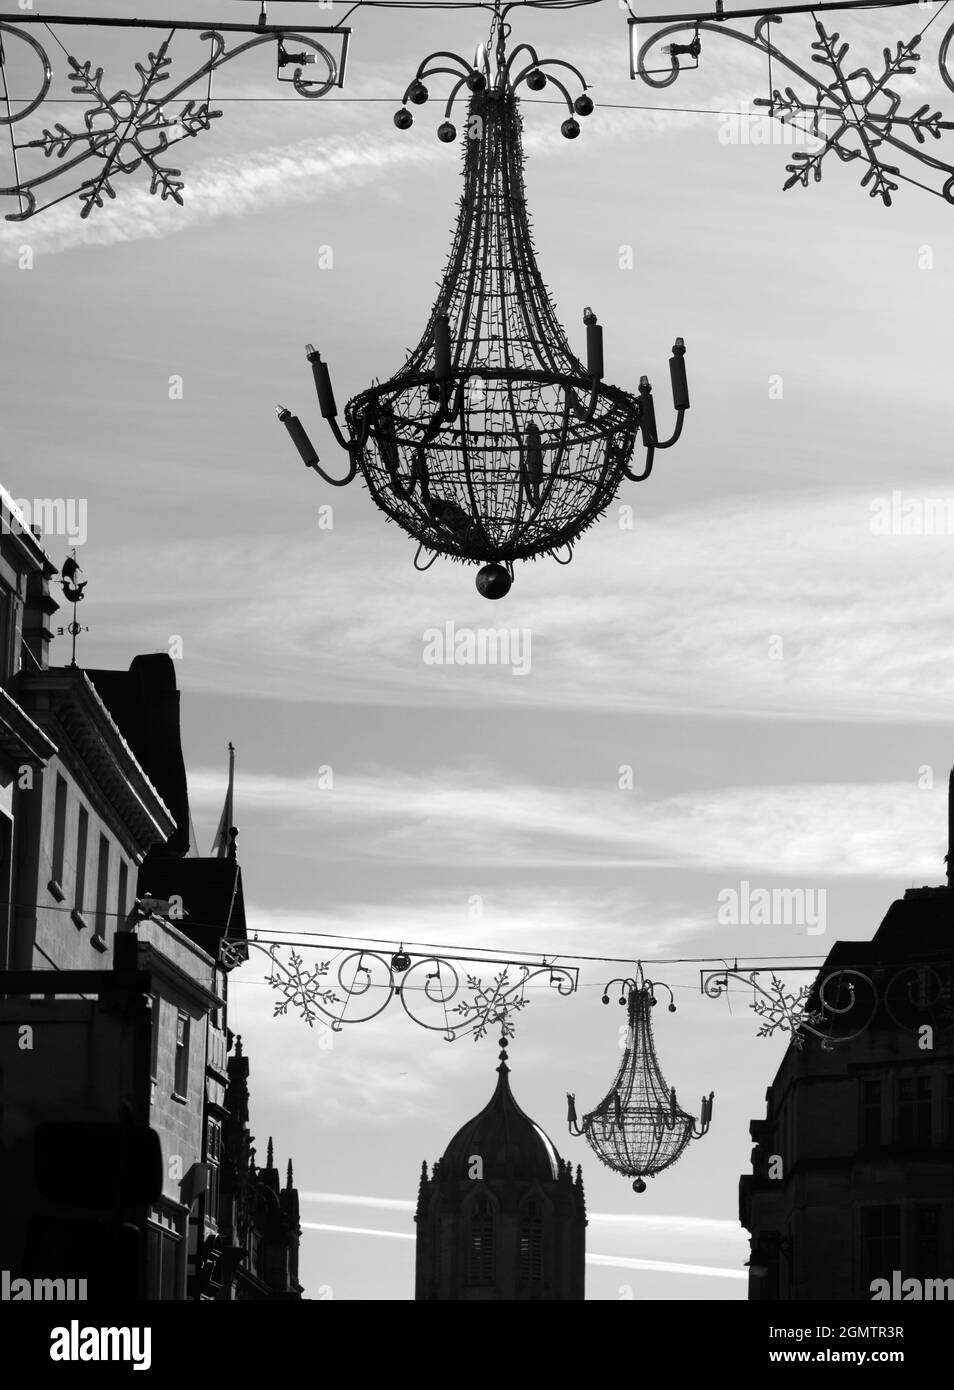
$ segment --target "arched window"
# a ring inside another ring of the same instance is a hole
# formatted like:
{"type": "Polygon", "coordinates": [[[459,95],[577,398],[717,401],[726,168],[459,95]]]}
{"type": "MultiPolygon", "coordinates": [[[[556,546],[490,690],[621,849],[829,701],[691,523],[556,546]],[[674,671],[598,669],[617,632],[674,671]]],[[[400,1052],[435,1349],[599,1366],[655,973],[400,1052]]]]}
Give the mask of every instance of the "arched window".
{"type": "Polygon", "coordinates": [[[471,1207],[469,1234],[467,1283],[472,1286],[493,1286],[495,1279],[495,1246],[494,1215],[490,1202],[485,1198],[478,1198],[471,1207]]]}
{"type": "Polygon", "coordinates": [[[529,1287],[538,1284],[542,1281],[542,1258],[543,1228],[542,1215],[539,1204],[532,1200],[526,1203],[521,1216],[519,1240],[519,1282],[522,1287],[529,1287]]]}

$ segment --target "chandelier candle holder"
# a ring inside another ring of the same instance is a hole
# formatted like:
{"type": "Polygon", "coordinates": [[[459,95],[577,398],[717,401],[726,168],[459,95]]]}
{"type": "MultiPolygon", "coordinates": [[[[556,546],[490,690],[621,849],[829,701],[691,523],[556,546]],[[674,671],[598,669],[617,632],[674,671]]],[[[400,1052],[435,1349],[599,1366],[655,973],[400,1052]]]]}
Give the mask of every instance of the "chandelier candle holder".
{"type": "Polygon", "coordinates": [[[635,978],[611,981],[605,986],[602,1003],[610,1003],[609,992],[615,984],[621,987],[619,1003],[628,1007],[628,1028],[624,1055],[614,1084],[599,1105],[578,1122],[574,1095],[567,1093],[569,1133],[585,1137],[598,1158],[608,1167],[633,1179],[632,1188],[638,1195],[646,1191],[646,1180],[676,1163],[692,1139],[704,1137],[710,1127],[714,1093],[702,1099],[700,1121],[679,1107],[674,1087],[667,1086],[656,1054],[650,1012],[657,1003],[656,990],[665,989],[670,997],[669,1012],[677,1011],[669,986],[648,980],[638,963],[635,978]]]}
{"type": "Polygon", "coordinates": [[[451,116],[459,94],[468,93],[463,135],[463,193],[449,260],[423,335],[395,375],[349,400],[342,430],[327,365],[312,344],[307,347],[322,416],[350,460],[344,477],[326,473],[301,421],[284,405],[277,411],[303,461],[331,485],[346,486],[360,472],[374,503],[418,543],[414,567],[425,570],[440,556],[477,565],[476,587],[486,599],[500,599],[511,589],[515,562],[547,555],[568,564],[577,538],[610,506],[624,479],[644,481],[652,471],[655,453],[677,443],[689,405],[684,341],[677,338],[669,364],[676,423],[668,438],[659,437],[650,382],[643,375],[636,395],[604,382],[602,329],[592,308],[585,309],[586,362],[573,353],[537,264],[525,198],[519,88],[556,90],[567,103],[562,135],[575,140],[594,105],[579,69],[561,60],[542,60],[528,43],[507,54],[508,26],[497,9],[488,46],[478,47],[473,64],[453,53],[435,52],[421,63],[393,120],[401,131],[413,125],[413,110],[429,100],[428,78],[450,75],[454,82],[436,135],[447,144],[458,138],[451,116]],[[638,437],[645,450],[638,468],[632,465],[638,437]],[[567,82],[584,89],[574,100],[567,82]]]}

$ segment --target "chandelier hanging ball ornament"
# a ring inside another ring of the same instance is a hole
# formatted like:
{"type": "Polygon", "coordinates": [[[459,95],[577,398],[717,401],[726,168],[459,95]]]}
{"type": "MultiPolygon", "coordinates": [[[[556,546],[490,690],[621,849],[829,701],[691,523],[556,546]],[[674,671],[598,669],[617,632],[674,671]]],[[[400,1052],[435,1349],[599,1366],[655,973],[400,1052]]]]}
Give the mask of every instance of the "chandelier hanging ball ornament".
{"type": "Polygon", "coordinates": [[[668,1012],[677,1012],[672,993],[667,985],[646,979],[641,965],[637,964],[635,979],[613,980],[605,987],[601,1002],[609,1004],[611,986],[621,985],[620,1004],[628,1007],[628,1026],[624,1054],[616,1079],[602,1102],[578,1122],[574,1095],[567,1093],[569,1130],[575,1136],[583,1135],[603,1164],[633,1179],[632,1188],[638,1195],[646,1191],[646,1180],[676,1163],[692,1139],[704,1137],[710,1127],[714,1093],[702,1099],[700,1121],[679,1107],[674,1087],[667,1086],[655,1051],[650,1012],[657,1003],[656,990],[664,989],[669,995],[668,1012]]]}
{"type": "Polygon", "coordinates": [[[579,69],[561,59],[542,60],[528,43],[506,52],[510,27],[496,8],[488,46],[478,47],[473,63],[444,50],[425,58],[407,89],[393,123],[406,131],[430,96],[427,80],[440,74],[454,80],[436,135],[446,144],[456,141],[459,131],[451,119],[458,96],[468,93],[463,138],[463,192],[449,259],[423,335],[395,375],[349,400],[342,429],[327,366],[311,344],[307,348],[322,416],[349,457],[349,471],[338,479],[325,471],[301,421],[284,405],[277,411],[304,463],[331,485],[346,486],[360,473],[375,505],[417,541],[415,568],[425,570],[441,555],[479,567],[475,584],[483,597],[498,601],[512,588],[515,562],[547,556],[569,564],[577,538],[608,509],[624,480],[648,479],[656,451],[677,443],[689,404],[683,339],[677,339],[669,362],[676,421],[669,439],[658,436],[651,385],[644,375],[635,395],[604,382],[602,330],[592,309],[585,309],[586,363],[574,355],[538,266],[527,212],[518,89],[554,90],[567,105],[561,133],[572,141],[594,108],[579,69]],[[644,450],[638,465],[633,462],[638,439],[644,450]],[[574,100],[568,82],[584,89],[574,100]]]}

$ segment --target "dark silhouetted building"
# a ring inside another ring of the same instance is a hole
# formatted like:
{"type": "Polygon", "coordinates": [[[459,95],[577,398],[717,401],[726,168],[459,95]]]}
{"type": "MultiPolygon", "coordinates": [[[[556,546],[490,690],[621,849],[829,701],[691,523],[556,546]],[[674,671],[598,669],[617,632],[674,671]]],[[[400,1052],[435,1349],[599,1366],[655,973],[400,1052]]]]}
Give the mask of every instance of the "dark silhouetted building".
{"type": "Polygon", "coordinates": [[[822,1012],[825,999],[843,1013],[826,1015],[833,1027],[830,1049],[805,1029],[789,1046],[767,1095],[767,1117],[751,1123],[753,1172],[740,1180],[740,1221],[750,1233],[749,1298],[757,1300],[870,1300],[873,1296],[896,1297],[903,1281],[910,1281],[904,1297],[934,1297],[926,1283],[954,1276],[954,888],[945,887],[912,889],[893,903],[871,942],[835,942],[806,1002],[808,1009],[822,1012]]]}
{"type": "Polygon", "coordinates": [[[303,1291],[298,1279],[298,1258],[301,1232],[298,1194],[293,1185],[292,1163],[289,1159],[284,1188],[274,1164],[272,1139],[268,1141],[265,1167],[256,1167],[249,1117],[249,1062],[237,1037],[233,1054],[228,1058],[227,1118],[223,1126],[217,1248],[214,1253],[219,1267],[212,1278],[217,1298],[239,1301],[300,1299],[303,1291]]]}
{"type": "Polygon", "coordinates": [[[564,1162],[543,1130],[519,1108],[511,1092],[506,1054],[502,1051],[496,1090],[485,1108],[459,1130],[429,1176],[423,1164],[416,1215],[417,1233],[416,1300],[583,1300],[586,1214],[581,1170],[564,1162]]]}
{"type": "MultiPolygon", "coordinates": [[[[297,1278],[297,1195],[290,1185],[281,1192],[271,1164],[254,1172],[251,1234],[233,1264],[244,1264],[256,1294],[234,1293],[235,1283],[218,1281],[224,1132],[228,1122],[228,976],[247,959],[244,896],[233,831],[223,838],[221,854],[199,857],[192,836],[175,664],[166,652],[136,656],[127,672],[49,666],[55,565],[4,495],[0,499],[0,886],[0,1229],[0,1267],[20,1278],[86,1278],[91,1299],[101,1295],[169,1300],[301,1296],[297,1278]],[[135,1203],[120,1165],[137,1140],[109,1130],[121,1122],[156,1147],[155,1181],[137,1181],[135,1203]],[[85,1126],[83,1143],[98,1147],[100,1173],[71,1154],[67,1138],[49,1161],[49,1125],[85,1126]],[[295,1234],[278,1272],[273,1207],[295,1234]]],[[[231,1246],[236,1218],[229,1207],[225,1245],[231,1246]]]]}

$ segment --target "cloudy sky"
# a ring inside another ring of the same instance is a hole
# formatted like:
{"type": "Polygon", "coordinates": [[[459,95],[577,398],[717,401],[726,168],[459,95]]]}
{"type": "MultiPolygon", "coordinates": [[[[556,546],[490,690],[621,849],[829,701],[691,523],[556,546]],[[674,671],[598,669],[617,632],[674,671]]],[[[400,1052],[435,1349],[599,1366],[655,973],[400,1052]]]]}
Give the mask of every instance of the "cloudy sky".
{"type": "MultiPolygon", "coordinates": [[[[436,102],[400,135],[390,118],[421,57],[437,47],[470,52],[486,35],[486,14],[357,10],[346,90],[320,101],[280,100],[266,51],[242,57],[216,79],[223,116],[207,134],[173,147],[185,178],[184,208],[150,196],[142,173],[115,179],[117,199],[82,222],[72,198],[28,223],[0,223],[4,358],[0,479],[15,497],[80,498],[86,506],[83,661],[124,667],[136,651],[176,650],[194,819],[207,852],[224,796],[228,739],[237,745],[236,818],[252,929],[619,960],[583,963],[575,997],[539,990],[520,1018],[512,1059],[515,1096],[584,1171],[589,1211],[589,1298],[743,1299],[747,1244],[737,1222],[737,1186],[784,1042],[761,1039],[744,989],[718,1002],[700,996],[697,958],[824,954],[835,939],[867,938],[904,888],[942,878],[954,643],[953,536],[916,525],[928,502],[951,505],[949,312],[954,280],[948,205],[905,183],[888,211],[859,186],[863,165],[827,159],[821,184],[781,192],[791,148],[725,116],[766,92],[766,73],[750,49],[706,35],[700,68],[663,92],[629,81],[626,15],[609,0],[584,11],[514,15],[515,36],[583,68],[598,106],[576,143],[561,139],[557,106],[526,109],[527,185],[542,270],[579,351],[584,304],[604,323],[607,378],[629,388],[649,372],[667,420],[666,363],[674,336],[686,338],[692,403],[683,439],[619,504],[579,544],[572,566],[525,565],[508,599],[490,609],[459,565],[413,572],[413,544],[374,510],[363,487],[334,491],[303,468],[273,413],[282,400],[302,414],[329,469],[342,458],[318,417],[302,345],[314,340],[330,363],[339,402],[395,370],[424,329],[460,195],[458,152],[435,140],[436,102]],[[585,1110],[600,1101],[615,1074],[622,1009],[600,1005],[603,982],[640,958],[675,989],[679,1009],[656,1026],[663,1069],[689,1110],[715,1089],[713,1130],[639,1198],[565,1130],[565,1091],[585,1110]],[[719,901],[742,883],[826,893],[825,928],[720,923],[719,901]],[[502,625],[531,637],[529,669],[427,663],[427,632],[502,625]],[[908,535],[879,524],[907,506],[908,535]]],[[[253,1131],[293,1160],[303,1199],[302,1277],[310,1297],[399,1300],[413,1297],[413,1202],[420,1168],[490,1096],[497,1056],[493,1041],[444,1043],[394,1011],[328,1039],[292,1017],[272,1019],[274,997],[256,960],[233,976],[231,1023],[252,1057],[253,1131]]],[[[114,91],[131,85],[152,36],[76,30],[63,35],[114,91]]],[[[859,67],[927,22],[923,9],[838,17],[859,67]]],[[[906,109],[954,104],[929,67],[948,15],[924,37],[925,74],[897,81],[906,109]]],[[[269,11],[289,21],[327,23],[330,11],[291,3],[269,11]]],[[[201,17],[255,20],[252,4],[218,0],[201,17]]],[[[810,24],[791,19],[789,49],[808,67],[810,24]]],[[[63,104],[28,127],[79,121],[82,106],[63,104]]],[[[46,537],[56,560],[67,554],[67,537],[46,537]]]]}

